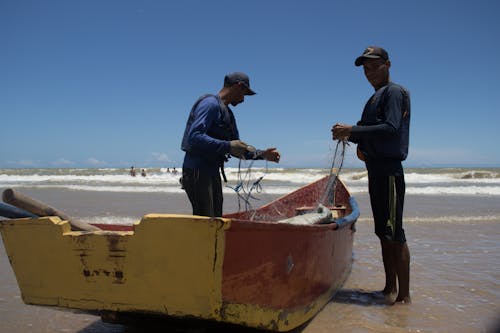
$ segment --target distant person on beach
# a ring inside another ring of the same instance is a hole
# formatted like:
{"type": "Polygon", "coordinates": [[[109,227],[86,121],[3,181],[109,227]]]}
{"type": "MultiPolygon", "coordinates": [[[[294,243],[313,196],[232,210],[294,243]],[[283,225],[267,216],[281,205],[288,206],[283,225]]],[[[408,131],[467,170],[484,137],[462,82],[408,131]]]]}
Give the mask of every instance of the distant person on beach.
{"type": "Polygon", "coordinates": [[[178,173],[178,172],[175,167],[174,167],[172,171],[172,174],[175,175],[178,173]]]}
{"type": "Polygon", "coordinates": [[[130,169],[130,173],[129,171],[130,176],[136,177],[134,176],[136,176],[136,172],[134,167],[133,165],[130,169]]]}
{"type": "Polygon", "coordinates": [[[141,171],[141,175],[142,177],[146,177],[147,176],[146,171],[147,170],[143,169],[141,171]]]}
{"type": "Polygon", "coordinates": [[[332,127],[332,138],[339,140],[348,140],[358,144],[358,157],[365,162],[368,173],[368,183],[371,206],[375,224],[375,233],[380,238],[386,279],[383,293],[388,301],[406,303],[411,303],[409,290],[410,268],[410,253],[407,244],[402,220],[405,191],[405,183],[402,162],[408,156],[410,116],[410,103],[409,92],[403,87],[390,81],[389,69],[391,65],[388,54],[382,47],[372,46],[364,50],[363,54],[355,60],[355,66],[363,66],[365,75],[369,83],[374,87],[375,91],[366,104],[359,122],[355,125],[349,125],[338,123],[332,127]]]}
{"type": "Polygon", "coordinates": [[[274,148],[268,148],[264,150],[258,150],[240,140],[235,118],[229,105],[236,106],[244,101],[245,96],[256,94],[250,87],[249,78],[246,74],[239,72],[226,74],[222,89],[215,95],[209,94],[201,96],[194,104],[188,118],[181,146],[185,154],[182,170],[182,184],[192,205],[194,215],[217,217],[222,216],[223,201],[221,175],[226,182],[223,165],[232,156],[243,159],[263,159],[278,163],[280,159],[280,153],[274,148]]]}

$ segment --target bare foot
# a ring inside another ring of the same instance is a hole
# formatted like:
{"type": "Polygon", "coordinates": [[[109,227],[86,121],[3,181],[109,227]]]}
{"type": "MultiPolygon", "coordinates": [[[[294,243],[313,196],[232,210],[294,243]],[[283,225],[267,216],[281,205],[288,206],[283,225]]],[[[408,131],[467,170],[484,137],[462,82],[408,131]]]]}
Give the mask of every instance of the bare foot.
{"type": "Polygon", "coordinates": [[[390,295],[393,295],[394,299],[395,298],[397,294],[397,290],[391,291],[385,289],[383,290],[375,291],[373,292],[373,296],[379,298],[385,298],[390,295]]]}
{"type": "Polygon", "coordinates": [[[411,304],[411,300],[410,296],[406,296],[404,297],[398,296],[395,301],[395,303],[406,304],[411,304]]]}
{"type": "Polygon", "coordinates": [[[389,305],[391,305],[395,304],[396,300],[397,292],[390,292],[392,293],[384,294],[384,304],[389,305]]]}
{"type": "Polygon", "coordinates": [[[389,288],[391,287],[385,287],[381,292],[385,295],[387,295],[397,293],[397,288],[395,287],[389,288]]]}
{"type": "Polygon", "coordinates": [[[384,290],[374,292],[373,294],[380,302],[380,304],[388,305],[392,305],[395,303],[397,296],[397,291],[395,290],[391,292],[392,291],[388,291],[384,290]]]}

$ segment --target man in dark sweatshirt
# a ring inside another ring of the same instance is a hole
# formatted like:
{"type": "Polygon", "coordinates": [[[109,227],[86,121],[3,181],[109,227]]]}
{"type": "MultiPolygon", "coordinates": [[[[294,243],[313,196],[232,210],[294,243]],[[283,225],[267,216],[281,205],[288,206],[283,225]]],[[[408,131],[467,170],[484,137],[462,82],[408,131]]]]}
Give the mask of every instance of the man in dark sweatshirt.
{"type": "Polygon", "coordinates": [[[369,191],[371,206],[375,224],[375,232],[381,243],[386,280],[383,292],[389,302],[411,303],[409,285],[410,269],[410,255],[403,227],[403,208],[405,192],[405,183],[402,162],[408,155],[410,115],[410,103],[409,92],[403,87],[390,81],[389,69],[391,65],[387,51],[380,47],[370,46],[355,61],[355,66],[363,66],[365,75],[369,83],[374,87],[375,91],[366,104],[360,121],[354,126],[337,123],[332,128],[332,138],[339,140],[348,140],[358,144],[357,151],[358,157],[364,161],[368,172],[369,191]]]}

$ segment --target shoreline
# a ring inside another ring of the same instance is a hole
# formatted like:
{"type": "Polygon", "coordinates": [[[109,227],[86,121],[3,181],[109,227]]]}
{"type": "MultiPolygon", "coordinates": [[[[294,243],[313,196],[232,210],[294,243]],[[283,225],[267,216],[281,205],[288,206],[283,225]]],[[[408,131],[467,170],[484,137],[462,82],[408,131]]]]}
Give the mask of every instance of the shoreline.
{"type": "MultiPolygon", "coordinates": [[[[27,187],[18,190],[24,194],[77,218],[81,218],[101,216],[135,217],[140,219],[143,215],[151,213],[180,214],[191,214],[191,206],[185,193],[127,192],[83,191],[67,189],[61,189],[31,188],[27,187]]],[[[466,222],[468,216],[479,221],[483,216],[485,220],[495,221],[496,217],[500,218],[500,207],[497,196],[480,196],[476,195],[460,196],[449,196],[410,194],[405,195],[404,219],[409,221],[430,220],[434,218],[444,223],[448,219],[458,217],[466,222]]],[[[356,200],[361,211],[360,219],[372,219],[371,210],[368,193],[356,193],[352,195],[356,200]]],[[[237,212],[239,208],[237,195],[233,193],[224,193],[224,213],[237,212]]],[[[257,198],[260,200],[252,200],[251,203],[255,208],[264,205],[281,196],[276,194],[258,193],[257,198]]],[[[240,201],[241,209],[244,209],[244,203],[240,201]]],[[[6,188],[0,188],[1,193],[6,188]]],[[[457,218],[454,222],[461,222],[457,218]]]]}

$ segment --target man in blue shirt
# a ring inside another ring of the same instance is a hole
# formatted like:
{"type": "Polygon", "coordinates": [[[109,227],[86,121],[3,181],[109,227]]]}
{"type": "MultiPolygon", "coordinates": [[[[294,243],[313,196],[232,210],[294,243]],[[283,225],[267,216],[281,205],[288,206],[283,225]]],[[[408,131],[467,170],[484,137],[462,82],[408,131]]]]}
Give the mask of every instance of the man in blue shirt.
{"type": "Polygon", "coordinates": [[[406,159],[408,152],[410,116],[410,104],[409,93],[405,88],[390,81],[389,70],[391,65],[387,51],[380,47],[372,46],[367,48],[355,62],[356,66],[363,66],[365,75],[370,84],[374,87],[375,91],[366,104],[360,121],[354,126],[336,123],[332,129],[333,139],[348,140],[358,144],[358,156],[365,162],[368,173],[369,191],[371,206],[375,224],[375,233],[380,238],[386,281],[383,293],[390,302],[394,302],[410,303],[409,280],[410,255],[402,223],[405,186],[403,167],[401,162],[406,159]]]}
{"type": "Polygon", "coordinates": [[[200,97],[192,107],[186,126],[181,146],[185,154],[182,173],[182,184],[192,205],[194,215],[217,217],[222,216],[223,198],[220,171],[224,177],[223,166],[230,156],[245,159],[263,159],[278,163],[280,159],[280,153],[274,148],[269,148],[265,150],[258,150],[240,140],[235,118],[229,105],[236,106],[244,101],[244,96],[256,94],[250,87],[249,77],[245,74],[240,72],[236,72],[225,75],[223,87],[216,96],[208,94],[200,97]]]}

